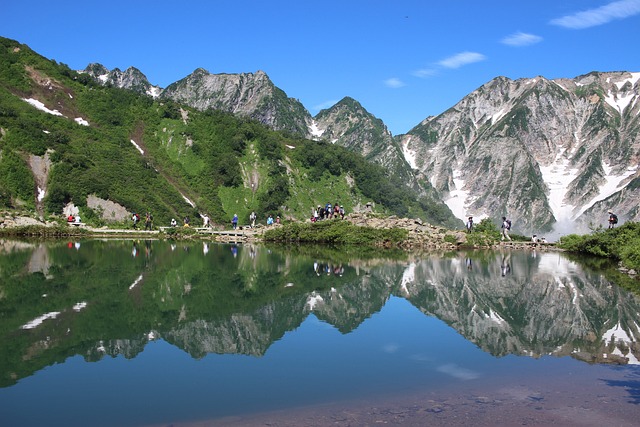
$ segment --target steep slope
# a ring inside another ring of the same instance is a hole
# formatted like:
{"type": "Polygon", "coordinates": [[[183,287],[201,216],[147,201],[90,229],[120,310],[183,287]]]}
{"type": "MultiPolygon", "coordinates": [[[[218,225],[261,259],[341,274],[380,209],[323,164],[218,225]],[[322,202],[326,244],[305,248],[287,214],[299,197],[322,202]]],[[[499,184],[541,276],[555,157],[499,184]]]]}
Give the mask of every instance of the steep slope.
{"type": "MultiPolygon", "coordinates": [[[[574,226],[574,222],[600,221],[605,218],[591,218],[583,214],[607,197],[622,190],[637,173],[639,148],[638,89],[639,73],[593,73],[573,79],[548,80],[541,77],[513,81],[503,77],[496,78],[464,98],[452,108],[437,117],[428,118],[405,135],[398,138],[408,161],[446,197],[445,201],[460,219],[468,215],[497,218],[504,215],[511,217],[519,232],[549,231],[554,227],[574,226]]],[[[638,219],[637,212],[619,200],[606,208],[616,209],[624,219],[638,219]]]]}

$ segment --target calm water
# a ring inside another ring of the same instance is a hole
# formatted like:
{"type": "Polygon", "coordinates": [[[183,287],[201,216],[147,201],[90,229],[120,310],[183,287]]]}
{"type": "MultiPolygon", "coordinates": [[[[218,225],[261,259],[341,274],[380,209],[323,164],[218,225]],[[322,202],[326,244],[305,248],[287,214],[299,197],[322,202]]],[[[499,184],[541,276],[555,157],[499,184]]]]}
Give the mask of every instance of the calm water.
{"type": "Polygon", "coordinates": [[[606,280],[605,276],[557,253],[513,252],[481,252],[446,254],[361,253],[330,248],[290,248],[153,241],[95,241],[40,243],[0,241],[0,426],[137,426],[160,425],[259,424],[277,418],[273,425],[368,425],[396,419],[421,423],[481,425],[483,415],[500,424],[544,425],[547,420],[569,425],[633,425],[640,413],[640,346],[640,299],[606,280]],[[389,404],[388,412],[371,407],[389,404]]]}

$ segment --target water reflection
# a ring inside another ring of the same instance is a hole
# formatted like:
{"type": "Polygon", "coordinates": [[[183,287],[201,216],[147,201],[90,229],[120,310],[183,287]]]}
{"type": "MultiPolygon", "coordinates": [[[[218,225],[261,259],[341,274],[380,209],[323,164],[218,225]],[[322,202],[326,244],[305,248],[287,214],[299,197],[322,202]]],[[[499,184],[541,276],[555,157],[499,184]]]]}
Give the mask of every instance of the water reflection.
{"type": "MultiPolygon", "coordinates": [[[[390,258],[349,254],[329,248],[299,248],[292,250],[251,245],[149,241],[94,241],[51,243],[0,242],[0,386],[6,387],[50,365],[78,354],[92,362],[108,356],[137,357],[150,341],[161,339],[199,359],[208,354],[240,354],[260,357],[289,331],[295,331],[311,314],[347,335],[384,307],[391,297],[402,297],[427,316],[436,317],[491,355],[566,356],[589,362],[638,363],[640,330],[638,322],[639,298],[610,283],[602,274],[586,269],[558,253],[514,252],[505,251],[426,255],[396,254],[390,258]]],[[[466,376],[475,374],[453,365],[443,365],[444,374],[466,376]]]]}

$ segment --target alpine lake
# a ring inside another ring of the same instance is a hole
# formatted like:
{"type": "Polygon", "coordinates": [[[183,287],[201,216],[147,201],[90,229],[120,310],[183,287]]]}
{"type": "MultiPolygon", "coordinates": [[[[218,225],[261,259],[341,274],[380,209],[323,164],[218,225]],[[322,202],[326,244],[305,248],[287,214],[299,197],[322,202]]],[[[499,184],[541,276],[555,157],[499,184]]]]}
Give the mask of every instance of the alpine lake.
{"type": "Polygon", "coordinates": [[[636,426],[640,418],[640,297],[612,282],[606,270],[589,261],[553,251],[479,251],[438,253],[313,246],[280,246],[151,240],[91,240],[74,241],[0,240],[0,425],[10,427],[55,426],[322,426],[425,425],[636,426]]]}

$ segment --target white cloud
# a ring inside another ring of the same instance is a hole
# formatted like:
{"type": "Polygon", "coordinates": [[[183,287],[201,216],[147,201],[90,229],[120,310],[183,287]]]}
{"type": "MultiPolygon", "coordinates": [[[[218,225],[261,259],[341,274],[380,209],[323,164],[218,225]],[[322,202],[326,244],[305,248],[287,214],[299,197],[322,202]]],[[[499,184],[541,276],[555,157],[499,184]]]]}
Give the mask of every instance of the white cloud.
{"type": "Polygon", "coordinates": [[[463,52],[444,59],[438,62],[438,66],[439,65],[445,68],[458,68],[464,65],[482,61],[486,59],[484,55],[474,52],[463,52]]]}
{"type": "Polygon", "coordinates": [[[312,107],[313,109],[318,111],[320,110],[329,108],[336,104],[339,101],[337,100],[329,100],[325,101],[312,107]]]}
{"type": "Polygon", "coordinates": [[[420,69],[413,72],[412,74],[417,77],[421,78],[425,78],[433,76],[437,74],[437,71],[434,69],[426,68],[424,69],[420,69]]]}
{"type": "Polygon", "coordinates": [[[521,32],[517,32],[502,39],[501,42],[506,45],[517,47],[533,45],[542,41],[542,37],[535,35],[521,32]]]}
{"type": "Polygon", "coordinates": [[[600,7],[579,12],[551,20],[550,24],[571,29],[582,29],[605,24],[617,19],[621,19],[640,14],[640,0],[619,0],[600,7]]]}
{"type": "Polygon", "coordinates": [[[401,79],[395,78],[389,78],[384,82],[387,87],[394,88],[399,88],[405,86],[405,83],[400,80],[401,79]]]}

